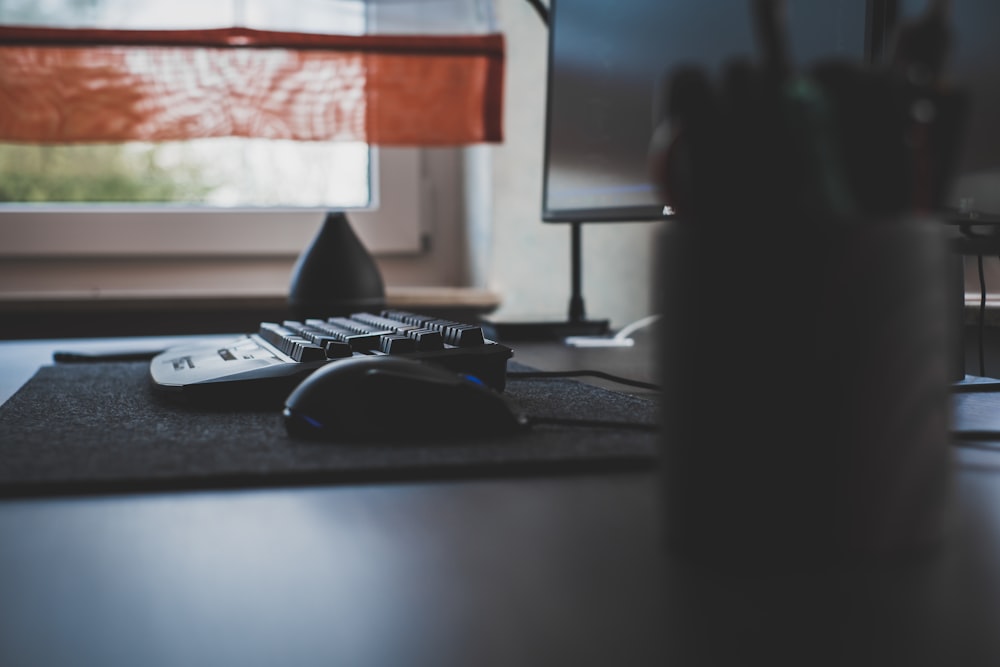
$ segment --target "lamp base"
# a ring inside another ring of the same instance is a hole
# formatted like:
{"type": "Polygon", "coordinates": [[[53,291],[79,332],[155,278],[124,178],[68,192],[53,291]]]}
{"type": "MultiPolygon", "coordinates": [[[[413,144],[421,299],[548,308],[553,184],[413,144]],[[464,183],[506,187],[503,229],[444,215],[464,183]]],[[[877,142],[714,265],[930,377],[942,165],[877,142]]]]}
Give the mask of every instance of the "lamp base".
{"type": "Polygon", "coordinates": [[[385,307],[385,289],[380,271],[374,260],[353,230],[345,214],[340,211],[331,211],[327,215],[313,240],[300,256],[293,270],[288,297],[288,301],[293,317],[300,320],[345,315],[363,311],[376,312],[385,307]]]}

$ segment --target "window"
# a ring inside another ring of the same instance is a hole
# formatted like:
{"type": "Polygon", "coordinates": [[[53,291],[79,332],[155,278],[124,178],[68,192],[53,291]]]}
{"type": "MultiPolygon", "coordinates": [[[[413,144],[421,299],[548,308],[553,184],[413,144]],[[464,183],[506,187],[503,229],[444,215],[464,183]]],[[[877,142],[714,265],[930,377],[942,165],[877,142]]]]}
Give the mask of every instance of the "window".
{"type": "MultiPolygon", "coordinates": [[[[81,204],[39,205],[2,204],[0,210],[0,253],[7,258],[51,257],[186,256],[194,257],[275,256],[297,255],[311,239],[327,208],[303,208],[275,207],[271,208],[163,206],[81,204]]],[[[372,151],[372,198],[380,205],[352,210],[350,217],[363,241],[374,254],[414,253],[421,249],[421,222],[420,155],[418,149],[380,149],[372,151]]]]}
{"type": "MultiPolygon", "coordinates": [[[[164,209],[108,210],[96,205],[45,210],[8,207],[0,212],[0,301],[15,302],[78,300],[221,298],[284,298],[292,264],[314,236],[326,211],[313,209],[234,209],[225,211],[164,209]]],[[[463,248],[463,149],[378,149],[376,171],[380,205],[377,209],[350,211],[349,217],[362,241],[377,258],[388,287],[459,286],[467,279],[463,248]]]]}
{"type": "MultiPolygon", "coordinates": [[[[307,141],[306,151],[340,150],[317,158],[321,162],[305,168],[306,158],[286,155],[301,148],[271,141],[271,154],[256,158],[259,149],[247,144],[235,150],[223,140],[210,140],[207,149],[195,144],[119,145],[118,155],[140,185],[157,186],[132,196],[94,197],[93,193],[19,196],[25,202],[0,204],[0,299],[181,294],[200,283],[219,293],[243,289],[278,294],[286,288],[287,269],[311,239],[328,208],[347,208],[360,237],[382,264],[389,284],[454,284],[462,272],[460,228],[463,151],[458,148],[371,148],[364,143],[322,147],[307,141]],[[263,171],[246,168],[252,161],[263,165],[263,171]],[[415,269],[415,263],[434,263],[433,267],[415,269]],[[155,181],[169,171],[166,186],[155,181]],[[136,178],[138,163],[149,170],[136,178]],[[149,205],[152,200],[170,201],[169,205],[149,205]],[[158,187],[167,195],[156,197],[158,187]]],[[[490,0],[429,0],[386,3],[363,0],[302,0],[292,13],[285,3],[272,0],[234,0],[218,3],[170,0],[6,0],[0,7],[0,24],[21,25],[170,30],[220,26],[286,31],[328,30],[331,11],[341,17],[336,29],[346,33],[419,33],[433,35],[454,33],[483,34],[494,31],[490,0]]],[[[69,164],[89,163],[85,149],[69,164]]],[[[20,160],[16,151],[8,151],[9,159],[20,160]]]]}
{"type": "Polygon", "coordinates": [[[289,207],[358,208],[376,205],[371,192],[371,158],[368,145],[362,142],[340,142],[273,140],[236,137],[217,137],[185,141],[61,144],[0,143],[0,203],[127,203],[189,205],[216,207],[289,207]]]}

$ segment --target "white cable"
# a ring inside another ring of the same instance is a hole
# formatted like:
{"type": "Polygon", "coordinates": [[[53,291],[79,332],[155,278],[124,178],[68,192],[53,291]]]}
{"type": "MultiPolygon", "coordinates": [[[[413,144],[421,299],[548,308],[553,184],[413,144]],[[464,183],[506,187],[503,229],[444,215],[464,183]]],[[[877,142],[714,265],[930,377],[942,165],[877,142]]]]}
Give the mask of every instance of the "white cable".
{"type": "Polygon", "coordinates": [[[642,318],[624,327],[613,337],[579,336],[573,336],[565,338],[565,344],[574,347],[630,347],[634,345],[634,341],[631,337],[632,333],[651,324],[659,318],[660,314],[654,314],[642,318]]]}
{"type": "Polygon", "coordinates": [[[622,328],[615,336],[616,339],[624,339],[629,338],[632,333],[647,326],[648,326],[660,318],[660,314],[653,314],[642,318],[622,328]]]}

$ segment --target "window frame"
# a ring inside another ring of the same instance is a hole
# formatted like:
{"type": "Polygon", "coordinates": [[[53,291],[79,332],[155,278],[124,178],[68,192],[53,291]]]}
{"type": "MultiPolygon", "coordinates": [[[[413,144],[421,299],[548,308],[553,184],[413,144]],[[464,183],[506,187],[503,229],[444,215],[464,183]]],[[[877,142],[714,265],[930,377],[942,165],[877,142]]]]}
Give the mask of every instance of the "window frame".
{"type": "MultiPolygon", "coordinates": [[[[161,205],[111,206],[95,205],[9,205],[0,206],[0,258],[194,257],[285,257],[298,254],[311,241],[328,208],[220,208],[161,205]]],[[[425,222],[422,218],[420,154],[418,149],[372,147],[372,207],[345,209],[359,237],[373,255],[396,255],[417,254],[422,250],[425,222]]]]}

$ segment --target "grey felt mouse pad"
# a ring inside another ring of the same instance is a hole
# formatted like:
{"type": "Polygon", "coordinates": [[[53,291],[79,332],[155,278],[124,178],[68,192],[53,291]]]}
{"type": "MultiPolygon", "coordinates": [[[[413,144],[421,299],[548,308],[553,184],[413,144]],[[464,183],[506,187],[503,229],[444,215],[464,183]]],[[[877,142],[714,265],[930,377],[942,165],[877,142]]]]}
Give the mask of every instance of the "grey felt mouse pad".
{"type": "MultiPolygon", "coordinates": [[[[538,426],[517,436],[489,436],[442,443],[404,444],[317,443],[289,438],[278,411],[206,411],[178,405],[153,392],[148,375],[148,362],[46,365],[0,409],[0,495],[9,496],[122,491],[240,487],[491,474],[523,473],[654,465],[656,460],[657,434],[621,428],[591,428],[576,426],[538,426]]],[[[656,402],[565,379],[510,379],[506,393],[526,414],[553,417],[656,423],[656,402]]],[[[512,362],[512,371],[525,369],[512,362]]]]}

